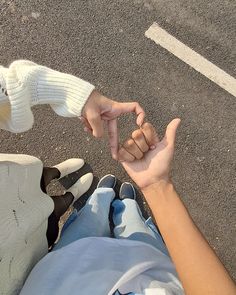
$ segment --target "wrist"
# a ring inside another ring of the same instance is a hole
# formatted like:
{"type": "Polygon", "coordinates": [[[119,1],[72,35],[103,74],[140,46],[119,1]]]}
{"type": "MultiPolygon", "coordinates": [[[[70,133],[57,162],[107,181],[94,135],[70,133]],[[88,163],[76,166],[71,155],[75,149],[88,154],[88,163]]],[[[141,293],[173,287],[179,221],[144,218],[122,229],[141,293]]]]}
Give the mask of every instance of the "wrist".
{"type": "Polygon", "coordinates": [[[174,211],[179,198],[177,193],[176,192],[173,183],[169,180],[161,180],[160,182],[154,183],[150,185],[144,189],[142,191],[147,202],[150,208],[157,223],[159,222],[159,218],[164,218],[165,221],[167,216],[171,216],[174,211]]]}
{"type": "Polygon", "coordinates": [[[96,100],[101,98],[102,96],[99,91],[95,88],[91,93],[89,97],[88,96],[88,101],[90,99],[91,100],[95,100],[96,102],[96,100]]]}
{"type": "Polygon", "coordinates": [[[174,188],[173,184],[170,179],[164,179],[157,182],[155,182],[141,189],[142,193],[144,194],[145,198],[149,198],[154,196],[156,197],[159,195],[165,195],[169,192],[174,190],[174,188]]]}

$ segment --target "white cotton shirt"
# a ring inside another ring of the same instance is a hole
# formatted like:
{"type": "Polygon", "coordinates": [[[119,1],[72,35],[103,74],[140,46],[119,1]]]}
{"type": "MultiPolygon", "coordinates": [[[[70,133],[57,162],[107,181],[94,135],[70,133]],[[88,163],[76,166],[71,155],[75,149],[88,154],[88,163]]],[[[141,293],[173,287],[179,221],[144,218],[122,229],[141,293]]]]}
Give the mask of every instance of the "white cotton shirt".
{"type": "Polygon", "coordinates": [[[173,264],[169,257],[157,249],[145,243],[141,242],[124,239],[100,238],[93,237],[81,239],[48,254],[36,265],[30,274],[20,294],[21,295],[54,295],[75,294],[86,295],[90,294],[103,295],[113,295],[118,289],[121,294],[132,292],[137,294],[152,295],[180,295],[184,294],[183,289],[177,275],[173,264]]]}

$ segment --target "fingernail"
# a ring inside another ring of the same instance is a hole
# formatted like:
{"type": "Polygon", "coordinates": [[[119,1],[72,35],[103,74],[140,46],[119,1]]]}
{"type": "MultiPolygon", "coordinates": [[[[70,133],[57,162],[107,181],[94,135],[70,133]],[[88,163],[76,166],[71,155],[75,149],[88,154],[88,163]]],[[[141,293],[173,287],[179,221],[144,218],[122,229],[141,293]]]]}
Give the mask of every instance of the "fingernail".
{"type": "Polygon", "coordinates": [[[156,148],[156,147],[157,146],[153,145],[151,146],[150,147],[151,151],[152,150],[156,148]]]}

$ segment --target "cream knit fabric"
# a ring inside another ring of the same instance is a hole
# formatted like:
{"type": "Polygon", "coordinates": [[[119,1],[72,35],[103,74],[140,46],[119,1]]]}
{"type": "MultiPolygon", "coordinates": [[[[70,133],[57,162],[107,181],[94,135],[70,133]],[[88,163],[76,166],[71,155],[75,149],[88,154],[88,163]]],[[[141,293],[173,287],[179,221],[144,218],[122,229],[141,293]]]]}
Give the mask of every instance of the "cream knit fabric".
{"type": "Polygon", "coordinates": [[[0,214],[1,218],[0,227],[0,294],[18,294],[28,274],[32,268],[47,252],[47,243],[46,234],[48,217],[53,210],[53,202],[50,197],[43,193],[40,188],[40,181],[42,173],[42,162],[37,158],[25,155],[12,155],[0,154],[0,214]]]}
{"type": "Polygon", "coordinates": [[[40,66],[32,62],[23,60],[12,62],[8,69],[0,66],[0,128],[8,130],[16,133],[25,131],[31,128],[33,124],[33,115],[31,109],[32,106],[39,104],[50,104],[54,111],[60,116],[71,117],[80,116],[82,108],[88,97],[94,89],[94,86],[87,82],[71,75],[58,72],[43,66],[40,66]]]}
{"type": "MultiPolygon", "coordinates": [[[[18,155],[0,154],[0,268],[0,295],[17,295],[33,266],[48,252],[46,234],[48,217],[53,210],[53,202],[50,197],[43,193],[40,188],[40,181],[42,173],[42,162],[37,158],[25,155],[18,155]]],[[[69,117],[80,116],[82,108],[90,94],[94,90],[94,86],[80,79],[70,75],[61,73],[39,65],[29,61],[16,61],[11,64],[9,68],[0,67],[0,128],[8,130],[12,132],[22,132],[31,128],[34,120],[31,107],[38,104],[50,104],[54,111],[59,115],[69,117]]]]}

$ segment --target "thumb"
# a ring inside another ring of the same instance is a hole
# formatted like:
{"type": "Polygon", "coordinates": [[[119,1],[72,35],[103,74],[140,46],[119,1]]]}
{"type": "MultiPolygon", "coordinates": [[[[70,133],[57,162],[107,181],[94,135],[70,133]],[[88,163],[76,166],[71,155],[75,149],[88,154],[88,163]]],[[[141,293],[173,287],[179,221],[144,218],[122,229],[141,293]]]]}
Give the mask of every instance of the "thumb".
{"type": "Polygon", "coordinates": [[[98,111],[96,113],[96,110],[91,110],[89,111],[88,112],[86,118],[88,122],[91,127],[93,135],[93,136],[98,138],[103,136],[104,133],[103,122],[100,115],[98,111]]]}
{"type": "Polygon", "coordinates": [[[177,129],[180,124],[181,120],[179,118],[175,118],[177,119],[172,120],[168,125],[166,129],[166,132],[164,137],[163,140],[167,145],[171,145],[174,146],[176,135],[177,129]]]}

